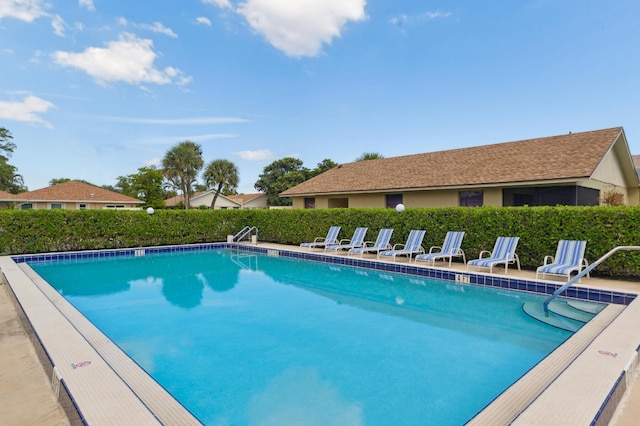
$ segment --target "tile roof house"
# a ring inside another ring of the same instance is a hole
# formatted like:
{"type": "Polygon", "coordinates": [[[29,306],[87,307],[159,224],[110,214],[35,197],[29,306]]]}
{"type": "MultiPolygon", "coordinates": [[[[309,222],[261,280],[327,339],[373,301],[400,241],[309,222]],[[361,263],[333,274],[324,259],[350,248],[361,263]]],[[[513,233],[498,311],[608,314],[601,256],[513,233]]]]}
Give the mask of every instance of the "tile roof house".
{"type": "Polygon", "coordinates": [[[10,201],[14,203],[16,209],[69,209],[73,210],[94,209],[127,209],[132,210],[141,209],[144,201],[83,182],[72,180],[67,182],[28,192],[17,194],[11,194],[10,201]]]}
{"type": "Polygon", "coordinates": [[[408,207],[486,206],[557,205],[599,205],[601,191],[614,190],[623,194],[625,205],[640,205],[640,185],[622,126],[607,129],[474,147],[342,164],[283,192],[279,195],[292,197],[294,208],[370,207],[393,207],[401,203],[408,207]]]}
{"type": "MultiPolygon", "coordinates": [[[[227,196],[220,194],[216,201],[215,209],[258,209],[267,208],[267,195],[262,193],[254,193],[250,194],[231,195],[227,196]]],[[[210,207],[215,191],[211,190],[209,191],[203,191],[192,194],[190,202],[190,208],[210,207]]],[[[179,204],[184,202],[184,196],[181,194],[164,201],[166,207],[175,207],[179,204]]]]}

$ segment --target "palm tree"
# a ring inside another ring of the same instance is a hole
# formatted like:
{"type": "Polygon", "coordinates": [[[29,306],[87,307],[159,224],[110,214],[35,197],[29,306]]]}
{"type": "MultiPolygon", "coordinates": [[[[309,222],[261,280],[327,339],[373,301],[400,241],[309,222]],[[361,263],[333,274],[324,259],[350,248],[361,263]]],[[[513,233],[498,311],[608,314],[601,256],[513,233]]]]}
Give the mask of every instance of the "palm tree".
{"type": "Polygon", "coordinates": [[[165,155],[162,161],[164,176],[176,187],[183,193],[185,209],[189,208],[193,185],[196,180],[198,173],[202,169],[204,162],[202,158],[202,150],[200,145],[187,140],[180,143],[170,149],[165,155]]]}
{"type": "Polygon", "coordinates": [[[366,152],[362,154],[362,155],[355,159],[355,162],[369,160],[377,159],[381,159],[385,158],[384,156],[378,153],[374,152],[366,152]]]}
{"type": "Polygon", "coordinates": [[[207,166],[203,174],[204,181],[207,188],[214,188],[216,191],[210,206],[211,209],[213,209],[219,194],[223,191],[227,193],[235,191],[239,182],[238,170],[234,163],[224,159],[212,160],[207,166]]]}

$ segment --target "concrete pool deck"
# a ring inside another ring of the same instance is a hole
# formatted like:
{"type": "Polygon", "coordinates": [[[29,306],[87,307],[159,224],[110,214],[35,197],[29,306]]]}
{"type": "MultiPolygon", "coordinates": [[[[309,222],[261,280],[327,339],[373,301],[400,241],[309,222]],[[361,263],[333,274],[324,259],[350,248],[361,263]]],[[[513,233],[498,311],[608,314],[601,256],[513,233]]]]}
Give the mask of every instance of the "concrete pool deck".
{"type": "MultiPolygon", "coordinates": [[[[0,395],[2,401],[0,412],[0,424],[13,425],[62,425],[81,424],[80,418],[58,401],[59,389],[52,388],[51,374],[41,363],[37,348],[30,337],[36,337],[28,322],[20,321],[21,309],[15,302],[12,289],[2,283],[0,290],[0,395]],[[66,416],[65,410],[71,414],[66,416]]],[[[640,330],[627,330],[637,329],[640,322],[640,300],[634,302],[607,327],[607,332],[597,337],[605,340],[591,342],[611,353],[615,353],[616,357],[599,354],[588,348],[571,364],[584,364],[579,369],[569,368],[548,387],[552,392],[540,395],[530,406],[542,405],[543,409],[525,410],[514,424],[588,424],[578,418],[583,414],[593,411],[593,400],[603,402],[601,394],[607,395],[611,388],[610,383],[598,379],[606,376],[605,370],[621,371],[620,367],[631,361],[629,347],[637,348],[640,343],[640,330]],[[557,399],[561,401],[561,407],[555,407],[557,399]],[[544,413],[550,414],[551,418],[542,417],[544,413]]],[[[636,425],[640,416],[640,382],[637,378],[635,363],[630,367],[626,378],[627,390],[621,395],[616,395],[615,399],[620,401],[614,413],[603,417],[611,418],[609,424],[617,426],[636,425]]],[[[584,287],[615,290],[620,292],[640,294],[640,283],[593,278],[583,280],[580,285],[584,287]]],[[[535,280],[535,272],[510,270],[508,276],[535,280]]],[[[297,247],[260,243],[259,247],[291,251],[300,249],[297,247]]],[[[466,267],[460,264],[454,264],[451,269],[466,272],[466,267]]],[[[446,264],[439,263],[437,268],[447,270],[446,264]]],[[[88,424],[105,424],[98,421],[89,421],[88,424]]],[[[397,263],[407,263],[402,258],[397,263]]],[[[20,299],[20,305],[26,303],[20,299]]],[[[7,268],[3,263],[0,267],[7,268]]]]}

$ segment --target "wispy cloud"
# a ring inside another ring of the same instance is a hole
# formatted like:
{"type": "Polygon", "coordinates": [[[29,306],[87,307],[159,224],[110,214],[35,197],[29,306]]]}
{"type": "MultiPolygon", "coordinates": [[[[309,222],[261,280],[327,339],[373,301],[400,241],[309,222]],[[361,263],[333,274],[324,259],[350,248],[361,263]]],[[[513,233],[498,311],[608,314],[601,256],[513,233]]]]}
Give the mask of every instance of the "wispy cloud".
{"type": "Polygon", "coordinates": [[[46,7],[46,2],[39,0],[0,0],[0,19],[7,18],[13,18],[27,22],[32,22],[36,19],[43,16],[47,16],[47,12],[43,9],[46,7]]]}
{"type": "Polygon", "coordinates": [[[446,18],[452,15],[450,12],[429,11],[418,14],[412,15],[402,14],[398,14],[391,17],[388,22],[393,25],[401,27],[406,25],[411,24],[438,19],[446,18]]]}
{"type": "Polygon", "coordinates": [[[130,117],[104,116],[93,116],[95,118],[106,121],[125,123],[140,124],[163,125],[198,125],[221,124],[226,124],[243,123],[248,121],[247,119],[232,117],[196,117],[173,119],[154,118],[130,117]]]}
{"type": "Polygon", "coordinates": [[[203,25],[210,26],[212,25],[211,20],[205,17],[197,17],[196,19],[196,23],[199,24],[203,25]]]}
{"type": "Polygon", "coordinates": [[[109,82],[122,82],[139,85],[144,83],[161,84],[159,85],[171,83],[182,84],[191,80],[179,68],[167,67],[163,70],[157,69],[154,64],[157,55],[153,48],[153,41],[149,39],[142,39],[128,33],[122,33],[117,41],[108,42],[106,48],[91,47],[80,53],[57,51],[52,55],[55,62],[61,66],[76,68],[83,71],[92,77],[100,84],[105,84],[109,82]]]}
{"type": "Polygon", "coordinates": [[[50,108],[56,108],[54,104],[41,98],[34,96],[28,96],[19,102],[0,101],[0,118],[17,121],[26,122],[32,125],[39,125],[48,128],[52,128],[51,124],[43,119],[40,114],[47,112],[50,108]]]}
{"type": "Polygon", "coordinates": [[[117,23],[122,26],[129,26],[146,30],[157,33],[166,35],[172,38],[178,38],[178,35],[172,30],[161,23],[156,21],[151,24],[143,23],[137,23],[128,21],[125,17],[120,17],[116,19],[117,23]]]}
{"type": "Polygon", "coordinates": [[[255,150],[253,151],[249,150],[233,152],[233,154],[239,156],[242,160],[253,161],[258,161],[269,160],[275,158],[275,153],[268,149],[261,150],[255,150]]]}
{"type": "Polygon", "coordinates": [[[248,0],[239,6],[237,12],[243,16],[251,27],[271,44],[289,56],[296,57],[313,57],[319,55],[324,44],[330,44],[334,38],[340,37],[346,24],[351,21],[361,21],[366,19],[365,8],[366,0],[300,0],[287,2],[272,0],[248,0]]]}
{"type": "Polygon", "coordinates": [[[137,140],[129,146],[148,151],[148,148],[142,148],[140,145],[146,146],[151,145],[162,145],[173,144],[187,140],[197,142],[203,142],[212,140],[229,139],[237,138],[238,134],[226,133],[216,133],[212,134],[184,135],[179,135],[155,137],[137,140]]]}
{"type": "Polygon", "coordinates": [[[64,20],[58,15],[52,15],[52,19],[51,24],[54,31],[54,32],[57,36],[64,37],[65,33],[66,24],[64,20]]]}
{"type": "Polygon", "coordinates": [[[202,0],[202,3],[206,4],[210,4],[218,7],[224,9],[231,9],[232,7],[231,3],[227,0],[202,0]]]}
{"type": "Polygon", "coordinates": [[[79,0],[79,5],[90,11],[95,11],[95,6],[93,2],[93,0],[79,0]]]}

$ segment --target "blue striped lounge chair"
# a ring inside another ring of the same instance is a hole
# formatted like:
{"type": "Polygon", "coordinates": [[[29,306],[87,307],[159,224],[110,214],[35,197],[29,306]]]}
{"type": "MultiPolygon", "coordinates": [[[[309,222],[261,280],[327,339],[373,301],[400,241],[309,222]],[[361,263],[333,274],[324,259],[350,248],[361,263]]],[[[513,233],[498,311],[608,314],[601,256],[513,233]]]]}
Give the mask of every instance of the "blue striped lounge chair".
{"type": "Polygon", "coordinates": [[[348,257],[349,255],[359,254],[361,258],[366,253],[375,253],[376,255],[380,252],[384,250],[388,250],[392,247],[389,242],[394,230],[390,228],[380,229],[377,238],[375,242],[365,242],[363,246],[355,248],[350,249],[347,253],[348,257]]]}
{"type": "Polygon", "coordinates": [[[334,245],[339,243],[338,237],[341,227],[339,226],[331,226],[326,236],[327,237],[316,237],[313,242],[307,242],[300,244],[300,247],[308,248],[310,250],[313,248],[323,248],[328,245],[334,245]]]}
{"type": "Polygon", "coordinates": [[[424,254],[420,254],[415,257],[416,262],[419,261],[424,261],[431,262],[432,266],[434,266],[437,259],[449,259],[449,267],[451,267],[452,259],[454,257],[462,257],[465,264],[466,264],[466,259],[464,251],[461,249],[461,245],[465,232],[463,231],[448,231],[442,246],[434,246],[430,248],[429,253],[424,254]]]}
{"type": "Polygon", "coordinates": [[[485,250],[481,251],[479,259],[472,260],[467,263],[467,271],[471,265],[479,268],[488,268],[490,273],[492,273],[492,268],[497,265],[504,264],[505,274],[508,272],[508,265],[515,263],[520,271],[520,264],[519,259],[515,251],[520,237],[505,237],[501,236],[497,238],[493,251],[490,252],[485,250]],[[488,255],[488,257],[483,257],[484,255],[488,255]]]}
{"type": "Polygon", "coordinates": [[[409,262],[413,255],[423,253],[425,252],[421,244],[422,244],[426,230],[411,230],[405,244],[395,244],[391,250],[382,251],[378,253],[378,258],[385,257],[391,257],[394,262],[395,262],[397,256],[408,256],[409,262]]]}
{"type": "Polygon", "coordinates": [[[336,254],[343,250],[348,250],[354,248],[359,248],[364,246],[364,241],[368,228],[366,227],[357,227],[351,239],[346,239],[340,240],[339,244],[335,245],[329,245],[325,246],[325,252],[330,251],[336,252],[336,254]]]}
{"type": "Polygon", "coordinates": [[[545,256],[543,265],[537,268],[536,273],[536,279],[540,273],[543,280],[547,274],[565,276],[569,280],[572,272],[580,272],[583,267],[587,267],[588,263],[584,256],[586,245],[586,241],[580,240],[559,240],[555,256],[545,256]]]}

